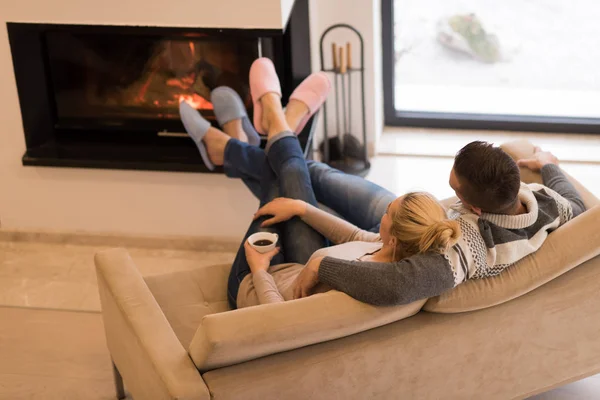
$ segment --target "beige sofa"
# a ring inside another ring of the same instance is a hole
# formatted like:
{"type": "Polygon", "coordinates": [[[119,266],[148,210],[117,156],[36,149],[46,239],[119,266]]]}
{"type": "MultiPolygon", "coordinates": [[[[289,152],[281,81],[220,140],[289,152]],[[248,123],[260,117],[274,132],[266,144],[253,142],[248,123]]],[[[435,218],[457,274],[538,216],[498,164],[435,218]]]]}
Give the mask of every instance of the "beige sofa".
{"type": "MultiPolygon", "coordinates": [[[[600,224],[600,207],[595,207],[553,233],[540,251],[514,266],[500,277],[462,285],[440,297],[397,307],[375,307],[363,304],[335,291],[292,302],[230,311],[226,299],[226,283],[230,265],[213,266],[194,270],[142,278],[126,251],[118,248],[96,255],[97,274],[108,346],[115,365],[117,384],[121,375],[134,399],[394,399],[398,398],[443,399],[485,398],[490,399],[524,398],[590,375],[600,372],[600,295],[600,234],[595,232],[600,224]],[[566,239],[575,237],[583,230],[587,240],[571,240],[572,245],[562,246],[566,239]]],[[[527,156],[534,149],[528,142],[509,143],[505,149],[515,157],[527,156]]],[[[575,181],[589,209],[600,201],[575,181]]],[[[523,173],[523,181],[539,181],[539,175],[523,173]]]]}

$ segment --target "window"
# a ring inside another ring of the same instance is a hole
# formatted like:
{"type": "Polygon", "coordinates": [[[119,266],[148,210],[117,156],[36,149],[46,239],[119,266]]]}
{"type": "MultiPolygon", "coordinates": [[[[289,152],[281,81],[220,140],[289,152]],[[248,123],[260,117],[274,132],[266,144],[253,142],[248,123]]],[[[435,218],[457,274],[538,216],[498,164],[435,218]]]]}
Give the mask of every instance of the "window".
{"type": "Polygon", "coordinates": [[[576,4],[557,0],[420,0],[382,0],[386,124],[462,128],[592,132],[600,133],[600,60],[600,4],[593,0],[579,0],[576,4]]]}

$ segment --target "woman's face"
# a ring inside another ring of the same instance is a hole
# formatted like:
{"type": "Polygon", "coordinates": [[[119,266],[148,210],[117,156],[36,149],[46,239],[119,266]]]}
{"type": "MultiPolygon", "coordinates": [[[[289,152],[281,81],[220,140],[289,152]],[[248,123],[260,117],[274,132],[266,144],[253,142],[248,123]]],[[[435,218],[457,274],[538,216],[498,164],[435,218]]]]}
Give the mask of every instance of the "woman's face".
{"type": "Polygon", "coordinates": [[[381,220],[379,234],[380,232],[381,239],[384,244],[390,244],[391,237],[392,237],[391,233],[392,221],[391,215],[395,213],[401,205],[403,196],[400,196],[389,204],[386,211],[381,220]]]}

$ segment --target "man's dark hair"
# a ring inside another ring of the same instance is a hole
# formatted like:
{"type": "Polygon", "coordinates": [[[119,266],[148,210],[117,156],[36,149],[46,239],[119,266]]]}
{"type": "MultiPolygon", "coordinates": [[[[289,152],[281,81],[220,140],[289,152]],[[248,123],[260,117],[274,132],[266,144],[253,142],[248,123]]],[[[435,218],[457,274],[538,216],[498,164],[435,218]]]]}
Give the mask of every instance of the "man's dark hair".
{"type": "Polygon", "coordinates": [[[462,148],[456,155],[454,165],[454,171],[460,185],[460,194],[467,203],[490,213],[506,213],[517,202],[520,185],[520,171],[515,161],[501,149],[489,143],[480,141],[474,141],[462,148]]]}

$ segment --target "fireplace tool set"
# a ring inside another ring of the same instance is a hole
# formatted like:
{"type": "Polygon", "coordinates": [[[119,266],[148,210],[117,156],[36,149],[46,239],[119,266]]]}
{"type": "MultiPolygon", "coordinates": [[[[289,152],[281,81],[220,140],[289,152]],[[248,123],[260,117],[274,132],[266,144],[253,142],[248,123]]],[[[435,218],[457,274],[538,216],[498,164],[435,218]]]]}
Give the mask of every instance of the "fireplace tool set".
{"type": "Polygon", "coordinates": [[[342,171],[356,175],[365,176],[368,172],[370,167],[366,145],[364,58],[364,44],[362,36],[355,28],[346,24],[337,24],[328,28],[322,35],[320,39],[320,48],[321,70],[327,73],[331,74],[334,91],[333,99],[333,114],[329,114],[330,108],[329,100],[323,105],[324,127],[324,138],[320,148],[323,162],[342,171]],[[360,65],[355,66],[353,62],[351,42],[339,45],[335,42],[331,42],[331,68],[325,68],[324,46],[325,40],[329,33],[338,29],[347,29],[354,33],[358,39],[359,45],[360,65]],[[332,116],[335,121],[335,135],[330,136],[328,115],[332,116]],[[359,78],[360,84],[358,88],[353,87],[354,76],[359,78]],[[359,125],[361,135],[357,135],[359,125]],[[360,120],[360,124],[354,123],[360,120]],[[354,95],[354,90],[358,91],[354,95]],[[358,105],[356,100],[360,100],[358,105]],[[361,118],[356,118],[357,114],[361,118]]]}

